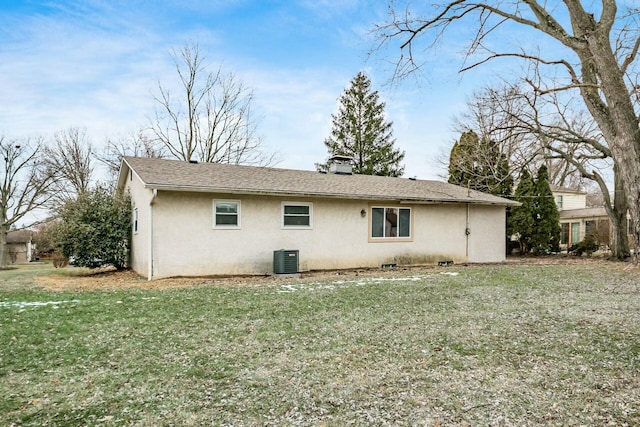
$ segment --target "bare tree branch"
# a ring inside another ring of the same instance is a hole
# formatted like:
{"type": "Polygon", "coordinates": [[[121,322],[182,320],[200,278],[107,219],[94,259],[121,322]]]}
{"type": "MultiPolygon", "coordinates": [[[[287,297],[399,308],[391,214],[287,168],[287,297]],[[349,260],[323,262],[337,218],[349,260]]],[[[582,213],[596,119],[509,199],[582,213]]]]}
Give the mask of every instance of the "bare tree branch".
{"type": "Polygon", "coordinates": [[[166,154],[163,146],[159,146],[156,142],[148,138],[142,130],[129,134],[107,139],[104,151],[100,153],[95,153],[95,158],[107,168],[112,181],[116,180],[120,169],[123,157],[127,156],[157,158],[164,158],[166,154]]]}
{"type": "Polygon", "coordinates": [[[43,162],[49,170],[56,171],[59,178],[55,183],[55,190],[52,200],[54,209],[61,206],[66,201],[75,199],[79,195],[87,191],[90,186],[94,169],[92,164],[93,156],[93,147],[86,135],[86,130],[72,127],[54,134],[55,145],[43,148],[43,162]]]}
{"type": "Polygon", "coordinates": [[[256,118],[251,112],[251,103],[253,99],[253,92],[240,82],[233,73],[224,73],[220,67],[215,73],[207,72],[197,45],[185,46],[179,53],[173,52],[173,60],[180,84],[180,98],[173,98],[170,91],[158,82],[158,94],[154,98],[158,106],[151,124],[151,129],[157,142],[166,148],[171,156],[185,161],[196,160],[202,162],[270,165],[274,160],[274,155],[263,154],[260,137],[257,135],[256,118]]]}
{"type": "MultiPolygon", "coordinates": [[[[390,24],[377,27],[383,39],[401,39],[397,69],[405,75],[418,68],[419,60],[414,57],[415,47],[425,39],[427,48],[453,30],[453,24],[474,25],[476,29],[467,48],[465,62],[473,55],[484,54],[484,58],[474,61],[473,65],[461,67],[465,71],[499,58],[519,58],[533,66],[534,76],[524,76],[542,97],[562,93],[578,93],[582,104],[598,127],[603,142],[600,147],[592,141],[571,142],[572,134],[549,128],[537,129],[537,133],[545,131],[559,142],[589,147],[570,156],[575,160],[598,160],[598,152],[610,154],[620,182],[618,194],[624,193],[632,220],[635,246],[640,248],[640,138],[638,70],[633,68],[640,46],[638,24],[639,10],[630,8],[626,15],[620,14],[615,0],[588,3],[578,0],[547,1],[535,0],[506,1],[496,0],[476,1],[470,0],[438,1],[430,11],[434,11],[432,18],[421,18],[413,11],[405,10],[403,17],[392,12],[390,24]],[[523,46],[518,50],[495,52],[487,48],[489,36],[496,34],[495,27],[509,25],[531,31],[532,36],[545,34],[565,49],[563,60],[548,60],[551,55],[557,57],[557,50],[547,49],[541,54],[523,46]],[[557,66],[566,74],[564,78],[550,72],[540,73],[539,65],[557,66]],[[568,17],[571,27],[562,25],[568,17]]],[[[540,117],[536,117],[539,123],[547,123],[540,117]]]]}
{"type": "Polygon", "coordinates": [[[34,143],[27,141],[8,140],[0,136],[0,162],[2,162],[2,184],[0,188],[0,268],[5,268],[7,264],[6,249],[6,236],[8,231],[20,221],[26,219],[27,215],[33,213],[37,210],[46,206],[53,193],[52,190],[57,178],[54,170],[49,169],[41,160],[39,150],[43,141],[39,140],[34,143]]]}

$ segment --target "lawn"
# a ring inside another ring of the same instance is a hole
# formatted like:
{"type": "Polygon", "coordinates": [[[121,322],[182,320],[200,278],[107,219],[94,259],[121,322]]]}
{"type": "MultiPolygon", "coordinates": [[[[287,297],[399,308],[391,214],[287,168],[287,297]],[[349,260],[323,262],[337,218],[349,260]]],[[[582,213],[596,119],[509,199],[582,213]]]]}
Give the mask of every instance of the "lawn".
{"type": "Polygon", "coordinates": [[[413,425],[436,426],[487,425],[640,425],[640,273],[626,264],[602,263],[579,265],[506,265],[375,272],[273,279],[196,280],[175,288],[124,288],[48,290],[35,277],[54,272],[48,267],[26,267],[0,273],[0,425],[32,426],[85,425],[295,425],[328,426],[413,425]]]}

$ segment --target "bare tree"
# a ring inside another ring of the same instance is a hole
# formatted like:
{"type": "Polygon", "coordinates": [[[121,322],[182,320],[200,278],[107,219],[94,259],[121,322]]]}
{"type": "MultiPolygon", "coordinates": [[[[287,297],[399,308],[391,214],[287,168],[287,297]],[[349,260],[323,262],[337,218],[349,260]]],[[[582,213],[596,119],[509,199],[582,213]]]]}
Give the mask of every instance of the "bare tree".
{"type": "Polygon", "coordinates": [[[626,199],[634,228],[635,247],[640,249],[640,124],[636,110],[638,98],[638,52],[640,48],[640,9],[629,9],[619,12],[616,0],[603,0],[591,3],[592,10],[587,10],[580,0],[546,1],[542,4],[537,0],[505,1],[446,0],[429,9],[430,16],[424,17],[414,10],[391,10],[391,21],[378,27],[381,37],[388,42],[399,40],[401,53],[395,74],[401,76],[419,69],[421,65],[417,45],[432,46],[448,33],[455,31],[457,25],[476,25],[476,31],[467,50],[467,60],[460,71],[469,70],[487,62],[501,58],[518,58],[531,66],[531,74],[524,76],[532,91],[542,94],[566,92],[576,93],[602,133],[602,139],[611,153],[626,199]],[[555,41],[563,53],[545,46],[545,50],[523,46],[512,50],[496,51],[490,39],[508,26],[533,31],[533,36],[542,34],[555,41]]]}
{"type": "Polygon", "coordinates": [[[575,98],[563,97],[557,91],[544,94],[533,91],[524,91],[514,86],[507,92],[509,98],[498,111],[500,115],[508,116],[510,125],[507,129],[519,134],[530,134],[536,141],[539,148],[538,156],[551,165],[555,173],[554,184],[564,186],[573,179],[573,184],[578,183],[577,175],[581,179],[594,182],[600,190],[604,206],[611,221],[613,232],[613,247],[614,256],[620,259],[627,258],[630,254],[628,245],[626,216],[627,210],[627,200],[616,165],[612,159],[612,153],[606,143],[600,130],[589,115],[581,109],[581,105],[575,98]],[[615,191],[612,199],[607,183],[607,175],[613,175],[615,191]],[[519,105],[516,111],[510,111],[510,107],[515,104],[519,105]]]}
{"type": "Polygon", "coordinates": [[[7,268],[7,255],[6,244],[7,232],[20,221],[28,220],[28,214],[33,214],[37,210],[46,206],[52,194],[52,190],[56,180],[56,175],[41,161],[39,149],[42,143],[41,139],[34,142],[27,141],[7,140],[3,135],[0,139],[0,162],[2,162],[2,184],[0,188],[0,268],[7,268]]]}
{"type": "Polygon", "coordinates": [[[56,171],[58,178],[55,182],[55,190],[52,196],[53,205],[58,207],[68,200],[73,200],[79,195],[89,190],[94,170],[92,162],[93,158],[93,148],[86,134],[86,130],[75,127],[71,127],[65,130],[55,133],[55,145],[43,149],[43,162],[49,170],[56,171]]]}
{"type": "Polygon", "coordinates": [[[500,152],[504,154],[509,162],[511,170],[517,172],[527,167],[533,174],[539,168],[540,154],[540,148],[535,137],[528,132],[520,132],[515,128],[513,117],[519,117],[519,112],[523,107],[519,99],[513,96],[511,87],[505,85],[498,87],[487,87],[475,92],[467,102],[467,110],[454,118],[453,129],[461,134],[470,130],[474,131],[481,139],[493,141],[497,144],[500,152]]]}
{"type": "Polygon", "coordinates": [[[255,117],[251,107],[253,92],[241,83],[234,74],[223,72],[220,67],[215,74],[207,71],[197,45],[186,46],[178,53],[174,52],[172,56],[178,75],[181,93],[176,97],[162,84],[158,83],[158,94],[153,98],[157,103],[155,114],[151,122],[151,129],[157,141],[164,146],[171,156],[185,161],[196,160],[202,162],[268,165],[274,158],[261,151],[261,140],[257,133],[255,117]]]}
{"type": "Polygon", "coordinates": [[[109,175],[112,181],[116,180],[119,173],[123,157],[127,156],[157,158],[163,158],[167,156],[163,146],[148,138],[142,130],[140,131],[107,139],[103,152],[99,153],[95,153],[95,158],[106,167],[109,175]]]}

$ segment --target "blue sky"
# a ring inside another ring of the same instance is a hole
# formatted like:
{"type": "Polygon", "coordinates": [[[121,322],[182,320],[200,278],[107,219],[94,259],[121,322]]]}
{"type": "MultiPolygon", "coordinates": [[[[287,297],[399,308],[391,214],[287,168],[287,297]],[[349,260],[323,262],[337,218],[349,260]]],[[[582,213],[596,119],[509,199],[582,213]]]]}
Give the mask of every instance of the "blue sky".
{"type": "Polygon", "coordinates": [[[99,149],[107,138],[118,137],[146,126],[154,110],[152,96],[159,82],[168,87],[176,78],[170,54],[189,43],[198,44],[211,72],[221,66],[255,91],[254,108],[262,118],[259,127],[265,150],[278,153],[278,167],[312,170],[316,162],[324,161],[327,153],[323,141],[330,133],[331,114],[336,112],[338,96],[360,70],[366,71],[385,103],[388,120],[393,121],[397,147],[405,151],[406,176],[435,180],[444,171],[435,159],[458,136],[450,130],[452,118],[463,110],[466,98],[481,88],[492,75],[490,67],[463,77],[458,74],[463,46],[450,43],[435,50],[420,79],[409,79],[398,85],[387,85],[392,73],[391,56],[368,54],[376,42],[369,30],[386,19],[386,2],[371,0],[291,0],[287,1],[211,0],[124,1],[120,0],[50,1],[3,1],[0,6],[0,95],[0,134],[15,138],[43,136],[51,141],[53,133],[73,126],[85,128],[93,144],[99,149]]]}

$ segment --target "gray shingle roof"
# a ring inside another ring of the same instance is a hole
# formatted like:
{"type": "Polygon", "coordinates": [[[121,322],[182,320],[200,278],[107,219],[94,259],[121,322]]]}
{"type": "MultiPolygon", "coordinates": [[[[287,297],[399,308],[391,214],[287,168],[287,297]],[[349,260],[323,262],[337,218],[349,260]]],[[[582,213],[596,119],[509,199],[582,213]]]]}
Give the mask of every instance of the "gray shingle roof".
{"type": "Polygon", "coordinates": [[[563,210],[559,211],[560,220],[561,219],[586,218],[603,217],[608,217],[605,207],[593,207],[591,208],[583,208],[567,210],[563,210]]]}
{"type": "Polygon", "coordinates": [[[7,233],[6,240],[7,243],[23,243],[28,242],[32,240],[33,232],[29,230],[17,230],[13,231],[10,231],[7,233]]]}
{"type": "Polygon", "coordinates": [[[571,189],[554,185],[550,185],[552,192],[563,193],[583,194],[587,194],[587,192],[581,190],[571,189]]]}
{"type": "MultiPolygon", "coordinates": [[[[232,194],[261,194],[387,201],[428,202],[441,203],[468,203],[488,205],[518,205],[510,200],[438,181],[362,175],[340,175],[310,171],[262,167],[204,163],[194,164],[177,160],[125,157],[122,163],[134,171],[144,183],[147,188],[182,191],[227,193],[232,194]]],[[[122,173],[129,173],[122,166],[120,181],[121,185],[123,180],[122,173]]]]}

